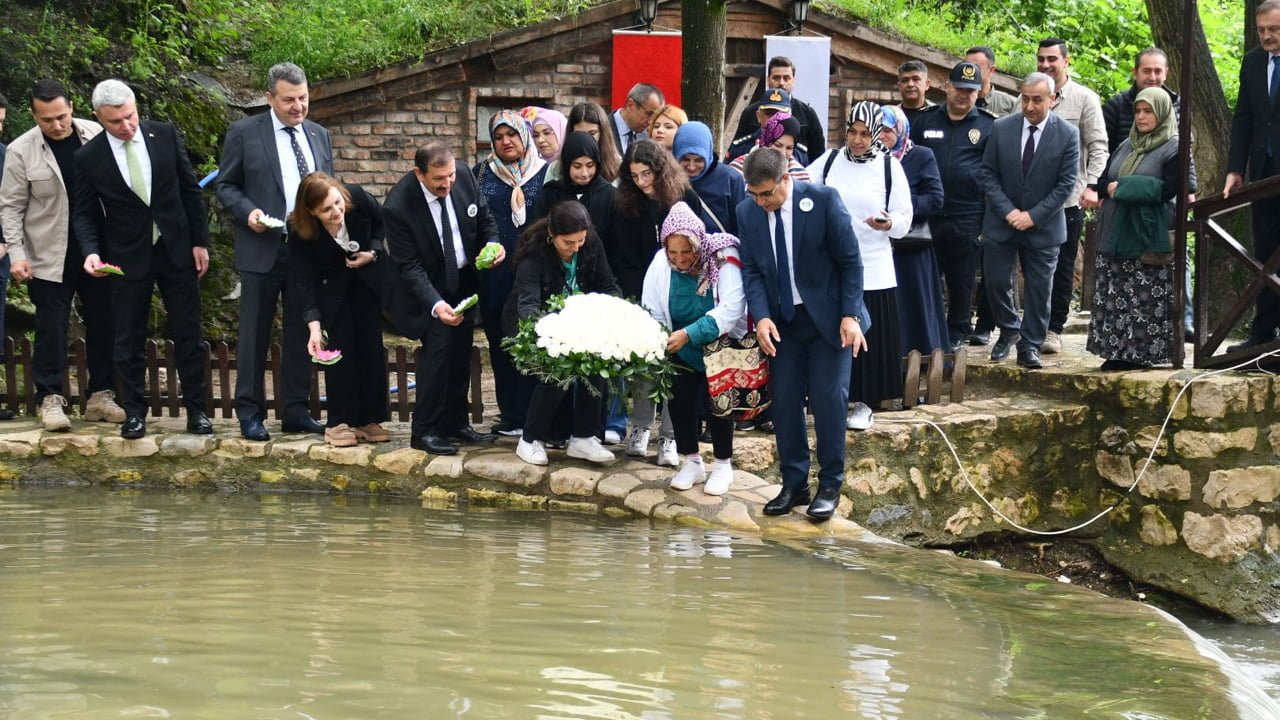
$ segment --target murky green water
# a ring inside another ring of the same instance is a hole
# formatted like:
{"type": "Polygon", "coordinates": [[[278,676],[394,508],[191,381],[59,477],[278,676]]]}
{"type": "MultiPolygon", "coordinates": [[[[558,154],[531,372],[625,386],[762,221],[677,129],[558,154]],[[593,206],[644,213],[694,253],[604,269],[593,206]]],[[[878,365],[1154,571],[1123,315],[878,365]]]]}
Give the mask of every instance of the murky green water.
{"type": "Polygon", "coordinates": [[[1197,650],[1182,629],[1137,606],[931,554],[886,547],[821,544],[792,547],[716,531],[567,515],[438,511],[374,500],[321,497],[142,494],[75,490],[7,490],[0,494],[0,718],[50,718],[608,718],[612,719],[791,718],[1275,718],[1280,708],[1197,650]]]}

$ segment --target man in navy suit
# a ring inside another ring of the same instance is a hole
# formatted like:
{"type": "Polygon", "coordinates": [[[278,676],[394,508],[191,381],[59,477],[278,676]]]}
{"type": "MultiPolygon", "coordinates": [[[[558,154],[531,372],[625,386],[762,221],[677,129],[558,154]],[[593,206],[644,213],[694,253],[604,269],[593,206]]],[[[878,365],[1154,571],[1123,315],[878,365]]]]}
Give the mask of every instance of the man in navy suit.
{"type": "Polygon", "coordinates": [[[1052,284],[1060,246],[1068,240],[1064,206],[1073,190],[1079,170],[1079,132],[1074,126],[1050,112],[1055,96],[1054,79],[1045,73],[1034,72],[1025,78],[1021,98],[1021,112],[997,120],[984,152],[981,176],[987,201],[983,222],[983,267],[988,297],[1000,335],[992,350],[991,359],[996,362],[1006,359],[1016,342],[1018,365],[1028,369],[1041,369],[1040,347],[1048,330],[1052,284]],[[1013,303],[1014,264],[1020,260],[1025,280],[1023,316],[1020,321],[1013,303]]]}
{"type": "Polygon", "coordinates": [[[167,123],[139,120],[133,91],[120,80],[106,80],[96,85],[91,98],[96,116],[105,130],[75,152],[76,180],[73,210],[74,228],[85,258],[83,269],[93,277],[106,277],[100,270],[106,262],[120,266],[124,276],[112,279],[116,335],[113,358],[126,416],[120,435],[131,440],[146,435],[144,379],[146,367],[143,351],[154,288],[158,284],[168,317],[169,334],[174,343],[189,433],[212,434],[212,426],[206,414],[206,351],[202,348],[199,279],[207,271],[209,235],[205,205],[185,148],[175,127],[167,123]]]}
{"type": "Polygon", "coordinates": [[[288,275],[286,229],[263,224],[264,216],[283,221],[292,210],[301,179],[313,171],[333,172],[330,136],[325,128],[305,118],[309,108],[309,91],[304,71],[293,63],[281,63],[269,68],[266,97],[270,111],[237,121],[227,129],[215,192],[234,219],[235,252],[234,261],[241,283],[235,399],[243,437],[261,441],[270,439],[264,423],[266,415],[264,364],[278,300],[283,294],[281,392],[282,431],[323,433],[323,425],[310,416],[307,401],[312,368],[307,350],[309,333],[286,283],[288,275]]]}
{"type": "MultiPolygon", "coordinates": [[[[1244,55],[1240,69],[1238,98],[1233,118],[1227,169],[1228,173],[1223,191],[1224,198],[1242,185],[1246,171],[1251,183],[1276,175],[1277,169],[1276,153],[1280,153],[1280,54],[1280,0],[1265,0],[1257,6],[1255,18],[1260,45],[1244,55]]],[[[1264,265],[1280,246],[1280,203],[1271,200],[1252,203],[1254,257],[1264,265]]],[[[1275,339],[1280,323],[1280,295],[1264,288],[1257,297],[1255,316],[1247,341],[1228,347],[1230,352],[1270,342],[1275,339]]]]}
{"type": "Polygon", "coordinates": [[[845,446],[845,416],[852,356],[867,347],[863,332],[871,326],[862,295],[863,276],[859,250],[849,216],[837,191],[791,179],[786,158],[775,148],[763,148],[749,155],[743,168],[749,197],[737,206],[746,297],[762,350],[771,358],[772,404],[783,490],[763,508],[766,515],[781,515],[800,505],[808,505],[807,516],[819,521],[830,519],[838,504],[843,477],[845,446]],[[810,461],[804,413],[806,394],[813,409],[819,467],[818,493],[810,503],[808,480],[810,461]]]}

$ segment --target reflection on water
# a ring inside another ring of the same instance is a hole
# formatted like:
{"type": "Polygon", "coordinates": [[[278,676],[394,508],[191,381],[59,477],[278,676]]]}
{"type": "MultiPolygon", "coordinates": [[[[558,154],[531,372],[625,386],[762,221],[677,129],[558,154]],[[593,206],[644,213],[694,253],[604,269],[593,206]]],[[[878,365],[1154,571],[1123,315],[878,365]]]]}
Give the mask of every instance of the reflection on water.
{"type": "Polygon", "coordinates": [[[1280,710],[1260,696],[1235,692],[1243,713],[1227,697],[1232,678],[1197,653],[1180,630],[1138,607],[917,551],[821,543],[794,548],[729,533],[569,515],[434,511],[369,499],[8,490],[0,493],[0,718],[598,718],[638,720],[701,718],[1193,718],[1274,717],[1280,710]]]}

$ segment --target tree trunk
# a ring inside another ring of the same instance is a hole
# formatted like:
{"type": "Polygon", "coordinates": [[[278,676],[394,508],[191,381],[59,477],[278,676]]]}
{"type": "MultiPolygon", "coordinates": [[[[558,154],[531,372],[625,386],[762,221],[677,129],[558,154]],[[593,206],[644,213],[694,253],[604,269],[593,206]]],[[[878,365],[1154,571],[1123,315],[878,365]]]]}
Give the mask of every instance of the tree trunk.
{"type": "Polygon", "coordinates": [[[1260,41],[1257,35],[1256,28],[1256,17],[1257,7],[1262,0],[1244,0],[1243,6],[1244,16],[1244,50],[1246,52],[1260,45],[1260,41]]]}
{"type": "Polygon", "coordinates": [[[684,109],[691,120],[700,120],[709,126],[718,145],[723,128],[725,109],[725,87],[724,70],[727,22],[726,0],[684,0],[681,4],[683,31],[683,68],[682,93],[684,109]]]}
{"type": "MultiPolygon", "coordinates": [[[[1193,91],[1191,99],[1192,128],[1195,139],[1194,154],[1200,196],[1208,196],[1221,191],[1226,173],[1228,142],[1231,130],[1231,119],[1227,101],[1208,48],[1202,23],[1197,15],[1193,29],[1193,91]]],[[[1179,92],[1186,63],[1183,53],[1185,1],[1146,0],[1154,42],[1168,53],[1170,64],[1169,86],[1179,92]]],[[[1207,267],[1195,269],[1196,287],[1212,289],[1209,297],[1210,319],[1220,318],[1239,295],[1243,274],[1234,271],[1231,262],[1211,262],[1207,267]]]]}

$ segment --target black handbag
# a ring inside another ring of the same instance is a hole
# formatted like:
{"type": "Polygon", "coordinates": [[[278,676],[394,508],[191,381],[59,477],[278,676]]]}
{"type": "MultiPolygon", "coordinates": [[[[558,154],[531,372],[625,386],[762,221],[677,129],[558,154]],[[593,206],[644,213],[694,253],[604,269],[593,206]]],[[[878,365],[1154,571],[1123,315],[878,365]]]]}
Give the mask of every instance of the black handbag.
{"type": "MultiPolygon", "coordinates": [[[[913,217],[912,225],[906,234],[900,238],[890,238],[893,251],[912,251],[924,249],[933,245],[933,239],[927,217],[913,217]]],[[[884,159],[885,209],[887,214],[889,198],[892,187],[892,179],[890,161],[890,155],[886,152],[884,159]]]]}

